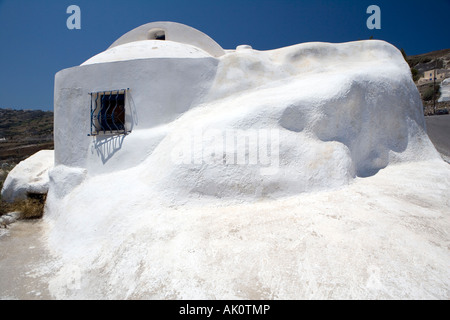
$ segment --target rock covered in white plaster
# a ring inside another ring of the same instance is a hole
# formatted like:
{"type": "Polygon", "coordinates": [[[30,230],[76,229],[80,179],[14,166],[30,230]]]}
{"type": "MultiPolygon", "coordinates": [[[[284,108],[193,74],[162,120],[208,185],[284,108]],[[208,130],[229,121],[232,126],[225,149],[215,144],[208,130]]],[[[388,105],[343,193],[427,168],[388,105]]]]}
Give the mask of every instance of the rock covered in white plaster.
{"type": "Polygon", "coordinates": [[[130,167],[140,166],[141,173],[139,178],[169,196],[172,201],[185,201],[191,197],[209,196],[239,198],[276,197],[337,187],[350,183],[356,176],[367,177],[392,163],[436,158],[438,155],[425,133],[420,96],[410,76],[410,70],[398,49],[386,42],[375,40],[337,44],[323,43],[306,43],[268,51],[254,50],[245,45],[218,58],[182,59],[178,48],[188,55],[189,45],[167,41],[146,40],[131,42],[113,47],[93,58],[100,63],[59,73],[57,86],[63,94],[57,96],[55,106],[55,142],[57,146],[56,163],[71,167],[86,168],[88,177],[97,174],[112,174],[130,167]],[[83,100],[83,90],[74,87],[69,95],[67,88],[80,82],[87,74],[78,74],[79,79],[73,76],[76,70],[114,73],[118,65],[134,67],[129,95],[131,106],[137,124],[127,136],[87,138],[89,122],[86,114],[73,107],[88,108],[89,104],[83,100]],[[237,160],[243,152],[246,158],[251,157],[250,150],[264,151],[264,147],[270,148],[270,140],[265,147],[260,141],[267,135],[274,138],[276,156],[263,163],[258,153],[255,161],[244,160],[244,165],[237,160]],[[243,134],[257,135],[256,139],[249,140],[248,151],[224,149],[229,131],[233,135],[243,134]],[[161,65],[159,51],[169,55],[172,48],[175,59],[163,59],[164,68],[157,69],[161,65]],[[69,104],[76,112],[69,122],[66,109],[69,104]],[[190,159],[177,159],[176,152],[188,154],[190,159]],[[107,64],[117,58],[130,59],[126,62],[107,64]],[[138,59],[141,50],[146,56],[156,58],[138,59]],[[156,80],[160,90],[149,89],[156,80]],[[137,71],[152,69],[152,76],[137,71]],[[174,75],[167,72],[175,69],[184,71],[174,75]],[[66,144],[67,139],[77,140],[77,143],[66,144]],[[192,83],[200,86],[189,87],[192,83]]]}
{"type": "Polygon", "coordinates": [[[408,66],[397,49],[384,41],[365,41],[339,44],[314,43],[298,45],[266,52],[254,51],[238,51],[221,57],[215,80],[206,103],[185,113],[174,122],[169,134],[145,161],[141,178],[158,188],[174,202],[195,197],[263,198],[283,196],[343,186],[357,177],[367,177],[394,163],[439,158],[438,154],[426,135],[419,93],[411,79],[408,66]],[[254,162],[240,163],[237,159],[243,152],[248,160],[251,150],[264,151],[265,147],[270,148],[270,141],[277,144],[276,155],[263,164],[257,154],[254,162]],[[235,143],[240,133],[258,137],[247,141],[247,150],[226,150],[227,140],[235,143]],[[264,145],[260,139],[265,135],[277,136],[264,145]]]}
{"type": "Polygon", "coordinates": [[[57,200],[64,197],[84,180],[87,172],[87,170],[82,168],[66,167],[68,166],[59,165],[52,168],[49,172],[50,182],[54,187],[51,194],[48,196],[55,196],[57,200]]]}
{"type": "Polygon", "coordinates": [[[1,193],[3,200],[11,202],[17,199],[25,199],[28,193],[33,193],[44,194],[48,192],[49,181],[48,170],[53,167],[54,161],[54,150],[41,150],[18,164],[10,171],[4,183],[1,193]]]}
{"type": "MultiPolygon", "coordinates": [[[[111,166],[101,174],[89,175],[83,169],[59,166],[52,170],[47,219],[54,225],[49,238],[50,246],[61,252],[62,267],[51,276],[49,288],[55,297],[95,298],[107,296],[111,298],[226,298],[230,299],[279,298],[448,298],[449,278],[449,258],[440,244],[448,242],[448,221],[445,211],[450,170],[439,158],[425,132],[420,97],[409,74],[409,69],[399,51],[386,42],[372,41],[334,45],[318,43],[305,44],[264,52],[254,50],[230,51],[220,59],[214,83],[203,103],[183,112],[177,120],[169,122],[158,136],[156,147],[139,163],[127,168],[111,166]],[[213,136],[228,131],[274,130],[279,133],[279,162],[274,171],[264,171],[266,166],[226,164],[217,155],[223,141],[213,136]],[[189,154],[187,162],[183,157],[192,150],[186,149],[190,137],[199,138],[202,152],[189,154]],[[67,289],[67,280],[75,270],[83,280],[77,290],[67,289]],[[344,185],[353,181],[349,186],[332,191],[310,192],[344,185]],[[251,200],[236,204],[228,199],[251,200]],[[353,179],[358,176],[371,176],[364,179],[353,179]],[[202,129],[200,138],[195,129],[202,129]],[[206,200],[199,205],[196,199],[206,200]]],[[[136,130],[123,139],[123,144],[136,145],[136,130]]],[[[139,142],[150,136],[150,131],[140,131],[139,142]]],[[[120,161],[127,164],[126,154],[120,161]]]]}

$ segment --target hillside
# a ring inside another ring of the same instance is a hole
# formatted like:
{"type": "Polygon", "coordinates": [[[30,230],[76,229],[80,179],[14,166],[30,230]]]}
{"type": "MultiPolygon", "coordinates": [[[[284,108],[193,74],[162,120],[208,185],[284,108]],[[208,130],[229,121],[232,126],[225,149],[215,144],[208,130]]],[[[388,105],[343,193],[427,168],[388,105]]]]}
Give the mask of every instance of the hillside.
{"type": "Polygon", "coordinates": [[[443,109],[450,109],[450,102],[444,102],[438,103],[437,101],[440,95],[440,84],[443,79],[437,79],[435,83],[422,83],[418,80],[423,77],[425,71],[439,69],[441,73],[448,69],[448,74],[444,76],[446,78],[450,77],[450,49],[444,49],[418,55],[404,56],[409,65],[416,85],[421,95],[424,107],[424,111],[425,115],[435,114],[434,105],[436,105],[436,110],[443,109]],[[437,103],[433,103],[435,99],[437,103]]]}
{"type": "Polygon", "coordinates": [[[440,68],[449,69],[450,55],[450,49],[444,49],[435,51],[418,55],[407,56],[407,61],[411,68],[415,68],[419,73],[436,68],[440,68]]]}
{"type": "Polygon", "coordinates": [[[17,163],[38,151],[44,149],[53,149],[53,112],[49,111],[33,110],[22,110],[4,109],[0,108],[0,165],[5,165],[5,163],[17,163]]]}

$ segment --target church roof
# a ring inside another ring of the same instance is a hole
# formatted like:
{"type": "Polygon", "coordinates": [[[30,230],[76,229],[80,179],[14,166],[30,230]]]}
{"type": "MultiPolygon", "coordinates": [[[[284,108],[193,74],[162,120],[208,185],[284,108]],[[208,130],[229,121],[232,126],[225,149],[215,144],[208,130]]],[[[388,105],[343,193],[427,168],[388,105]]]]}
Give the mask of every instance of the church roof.
{"type": "Polygon", "coordinates": [[[154,58],[201,58],[212,57],[210,55],[201,49],[191,45],[170,41],[148,40],[143,40],[141,41],[136,41],[127,43],[110,48],[103,52],[94,56],[82,64],[83,65],[121,61],[154,58]]]}
{"type": "Polygon", "coordinates": [[[183,24],[164,21],[158,22],[147,23],[128,32],[119,38],[105,51],[91,58],[81,65],[138,59],[143,59],[155,57],[177,57],[184,58],[189,57],[193,58],[208,57],[219,57],[225,54],[223,48],[207,35],[196,29],[183,24]]]}

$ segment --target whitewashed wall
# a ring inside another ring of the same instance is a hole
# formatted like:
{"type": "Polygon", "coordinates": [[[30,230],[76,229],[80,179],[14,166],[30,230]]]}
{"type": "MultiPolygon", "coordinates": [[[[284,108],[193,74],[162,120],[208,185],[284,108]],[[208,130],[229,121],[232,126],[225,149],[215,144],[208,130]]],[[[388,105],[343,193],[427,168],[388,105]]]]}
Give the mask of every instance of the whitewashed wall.
{"type": "Polygon", "coordinates": [[[149,154],[166,133],[162,126],[178,117],[182,113],[200,103],[209,90],[215,77],[218,61],[212,58],[156,58],[85,65],[62,70],[56,74],[54,103],[55,119],[55,164],[76,167],[87,168],[89,174],[101,173],[126,168],[137,164],[149,154]],[[90,132],[90,109],[91,105],[89,92],[113,90],[128,88],[126,106],[126,127],[132,132],[125,136],[100,135],[96,137],[88,136],[90,132]],[[139,134],[141,130],[146,130],[145,135],[139,134]]]}

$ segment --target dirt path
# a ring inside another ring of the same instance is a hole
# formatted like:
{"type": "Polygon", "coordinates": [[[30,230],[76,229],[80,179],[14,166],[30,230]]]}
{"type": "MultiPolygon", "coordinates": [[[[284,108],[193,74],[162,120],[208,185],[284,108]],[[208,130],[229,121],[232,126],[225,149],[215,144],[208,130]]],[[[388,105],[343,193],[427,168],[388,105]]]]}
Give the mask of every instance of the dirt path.
{"type": "Polygon", "coordinates": [[[0,229],[0,299],[21,299],[19,300],[51,299],[48,289],[48,285],[45,276],[48,272],[47,263],[51,260],[44,243],[43,238],[45,227],[45,222],[41,220],[33,221],[19,221],[10,225],[8,230],[0,229]]]}

